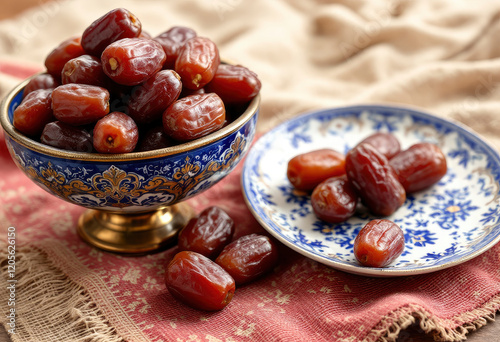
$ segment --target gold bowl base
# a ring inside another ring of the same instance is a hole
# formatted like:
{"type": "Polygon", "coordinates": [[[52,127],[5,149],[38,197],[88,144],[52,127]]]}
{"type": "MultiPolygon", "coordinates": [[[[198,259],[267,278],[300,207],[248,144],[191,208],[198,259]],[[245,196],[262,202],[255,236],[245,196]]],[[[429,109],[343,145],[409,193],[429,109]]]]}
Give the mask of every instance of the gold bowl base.
{"type": "Polygon", "coordinates": [[[81,238],[91,245],[107,251],[120,253],[137,254],[142,254],[154,252],[170,247],[174,244],[178,231],[186,225],[190,218],[194,216],[194,210],[188,205],[182,202],[171,206],[161,208],[150,212],[135,214],[121,214],[95,210],[88,210],[83,213],[79,219],[77,231],[81,238]]]}

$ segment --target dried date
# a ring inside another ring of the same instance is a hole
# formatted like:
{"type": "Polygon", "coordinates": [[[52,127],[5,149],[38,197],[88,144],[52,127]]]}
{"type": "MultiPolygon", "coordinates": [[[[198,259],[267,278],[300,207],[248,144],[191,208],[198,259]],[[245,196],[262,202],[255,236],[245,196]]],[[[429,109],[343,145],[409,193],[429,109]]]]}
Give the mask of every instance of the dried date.
{"type": "Polygon", "coordinates": [[[105,48],[112,43],[124,38],[133,38],[138,37],[141,33],[142,27],[141,23],[137,17],[129,11],[123,8],[117,8],[107,13],[93,22],[90,26],[86,28],[82,35],[81,42],[82,46],[86,52],[88,54],[100,57],[105,48]]]}
{"type": "Polygon", "coordinates": [[[230,242],[235,230],[233,221],[229,215],[223,210],[214,206],[204,210],[196,217],[190,220],[186,226],[180,231],[178,239],[178,246],[180,250],[190,250],[201,254],[209,258],[213,259],[218,256],[224,247],[230,242]]]}
{"type": "Polygon", "coordinates": [[[433,144],[424,142],[413,145],[406,150],[401,152],[391,159],[390,163],[396,172],[399,180],[407,193],[413,193],[424,189],[438,182],[447,172],[447,164],[445,156],[439,147],[433,144]]]}
{"type": "Polygon", "coordinates": [[[92,136],[86,129],[69,125],[59,121],[55,121],[47,124],[43,130],[40,140],[43,144],[65,150],[81,152],[93,152],[92,136]]]}
{"type": "Polygon", "coordinates": [[[108,84],[108,79],[103,70],[101,62],[99,58],[89,55],[82,55],[67,62],[62,70],[61,77],[62,84],[76,83],[83,84],[93,85],[102,87],[106,87],[108,84]]]}
{"type": "Polygon", "coordinates": [[[184,45],[186,41],[197,36],[196,32],[192,29],[187,27],[179,26],[175,26],[155,37],[154,40],[161,44],[163,48],[166,55],[166,60],[163,67],[165,69],[173,69],[175,66],[175,62],[178,56],[180,48],[184,45]]]}
{"type": "Polygon", "coordinates": [[[136,124],[132,118],[125,114],[120,112],[113,112],[98,120],[93,131],[93,145],[96,150],[101,153],[125,153],[132,152],[135,148],[138,141],[139,132],[136,124]]]}
{"type": "Polygon", "coordinates": [[[131,86],[140,84],[145,81],[156,73],[161,70],[166,57],[161,45],[154,40],[142,38],[125,38],[111,44],[106,47],[101,56],[101,61],[105,74],[118,84],[131,86]]]}
{"type": "Polygon", "coordinates": [[[109,100],[110,96],[108,91],[104,88],[95,86],[79,84],[66,84],[55,88],[52,93],[52,109],[57,120],[73,125],[84,125],[97,122],[101,118],[109,113],[109,100]]]}
{"type": "Polygon", "coordinates": [[[406,198],[405,190],[399,181],[396,173],[385,156],[378,152],[374,147],[369,144],[363,143],[350,150],[346,157],[346,172],[349,180],[364,203],[374,215],[389,216],[400,207],[404,202],[406,198]]]}
{"type": "Polygon", "coordinates": [[[203,87],[212,80],[219,66],[220,62],[219,52],[216,44],[207,38],[201,37],[195,37],[186,41],[180,51],[175,63],[175,70],[181,77],[184,87],[195,90],[203,87]]]}
{"type": "Polygon", "coordinates": [[[143,124],[161,120],[163,113],[171,103],[177,100],[181,92],[182,86],[179,74],[172,70],[162,70],[155,74],[145,82],[134,89],[128,104],[128,114],[139,124],[143,124]]]}
{"type": "Polygon", "coordinates": [[[382,132],[378,132],[371,135],[364,139],[361,143],[368,143],[374,147],[389,160],[393,157],[400,152],[400,145],[399,141],[393,134],[389,133],[382,132]]]}
{"type": "Polygon", "coordinates": [[[203,310],[210,311],[220,310],[229,304],[233,297],[235,289],[235,281],[225,270],[213,261],[198,253],[190,251],[181,251],[175,255],[168,265],[166,272],[166,285],[168,290],[174,298],[185,303],[191,307],[203,310]]]}
{"type": "Polygon", "coordinates": [[[141,152],[159,149],[166,148],[175,145],[175,141],[169,138],[167,134],[164,131],[162,126],[155,126],[145,131],[142,138],[139,143],[138,148],[137,146],[137,151],[141,152]]]}
{"type": "Polygon", "coordinates": [[[269,237],[256,234],[252,234],[243,236],[227,245],[216,259],[216,263],[218,264],[230,274],[238,285],[246,283],[256,279],[273,268],[277,262],[278,258],[278,251],[277,247],[269,237]]]}
{"type": "Polygon", "coordinates": [[[220,64],[213,78],[205,87],[205,92],[214,92],[219,95],[226,105],[231,104],[240,104],[245,103],[253,99],[259,92],[261,88],[261,83],[256,74],[243,66],[234,65],[220,64]]]}
{"type": "Polygon", "coordinates": [[[405,240],[403,232],[398,225],[391,221],[382,219],[373,220],[366,224],[360,231],[354,241],[354,254],[356,258],[362,265],[372,267],[384,267],[388,265],[401,255],[404,250],[405,240]]]}
{"type": "Polygon", "coordinates": [[[324,181],[317,186],[312,193],[311,198],[311,202],[315,215],[319,218],[327,222],[334,223],[342,222],[350,218],[355,212],[358,200],[358,196],[348,180],[345,176],[330,178],[324,181]]]}
{"type": "Polygon", "coordinates": [[[215,131],[221,128],[225,121],[225,109],[223,101],[214,93],[206,94],[191,95],[176,101],[171,105],[167,109],[163,114],[163,126],[166,133],[174,139],[180,141],[187,141],[199,138],[215,131]]]}
{"type": "Polygon", "coordinates": [[[321,182],[331,177],[339,176],[345,173],[345,156],[337,151],[330,149],[321,149],[301,154],[296,156],[289,161],[287,167],[287,176],[290,182],[296,189],[308,191],[313,189],[321,182]]]}
{"type": "Polygon", "coordinates": [[[71,38],[64,41],[62,43],[49,53],[45,60],[45,65],[47,72],[58,80],[62,79],[61,78],[61,73],[66,63],[70,60],[85,54],[85,52],[80,43],[80,37],[74,37],[76,38],[71,38]]]}
{"type": "Polygon", "coordinates": [[[39,89],[31,92],[26,96],[18,107],[14,110],[13,117],[13,124],[16,129],[28,136],[35,137],[39,137],[46,124],[55,120],[51,104],[52,103],[51,99],[52,89],[39,89]]]}
{"type": "Polygon", "coordinates": [[[23,99],[30,93],[35,90],[42,89],[49,89],[51,90],[55,88],[60,85],[60,81],[53,76],[47,73],[43,73],[35,76],[31,79],[25,87],[23,93],[23,99]]]}

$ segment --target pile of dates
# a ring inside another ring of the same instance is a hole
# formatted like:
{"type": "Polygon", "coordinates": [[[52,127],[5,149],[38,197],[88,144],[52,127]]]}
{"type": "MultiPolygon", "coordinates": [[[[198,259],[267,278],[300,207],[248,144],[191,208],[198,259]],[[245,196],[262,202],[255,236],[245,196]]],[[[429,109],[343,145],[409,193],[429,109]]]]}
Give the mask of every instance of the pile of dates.
{"type": "Polygon", "coordinates": [[[81,152],[122,153],[159,149],[199,138],[218,130],[226,125],[243,111],[245,107],[260,91],[261,84],[256,74],[243,66],[221,64],[218,49],[215,43],[207,38],[198,36],[191,28],[175,26],[153,38],[143,30],[140,20],[126,9],[119,8],[111,11],[95,21],[83,32],[82,36],[68,39],[55,48],[45,59],[46,72],[31,79],[24,89],[23,100],[14,112],[13,125],[20,132],[47,145],[62,149],[81,152]]]}
{"type": "Polygon", "coordinates": [[[221,208],[213,206],[203,210],[200,214],[189,221],[179,234],[178,241],[178,252],[168,264],[166,270],[165,282],[168,290],[174,298],[194,308],[210,311],[223,309],[232,299],[237,285],[245,284],[258,278],[272,269],[278,261],[278,252],[276,244],[267,236],[255,234],[245,235],[233,241],[233,236],[235,229],[234,223],[230,216],[221,208]]]}
{"type": "MultiPolygon", "coordinates": [[[[337,223],[347,220],[356,213],[359,201],[365,205],[372,214],[383,217],[393,214],[406,200],[406,194],[417,192],[427,188],[438,182],[447,173],[447,163],[444,155],[437,145],[425,142],[416,144],[401,152],[399,140],[390,133],[377,132],[366,138],[344,155],[332,149],[316,150],[296,156],[289,161],[287,169],[287,178],[297,190],[312,191],[311,202],[315,215],[326,222],[337,223]]],[[[404,250],[404,235],[400,227],[392,221],[384,219],[378,219],[370,222],[362,228],[354,242],[354,253],[356,258],[362,265],[374,267],[384,267],[394,261],[404,250]]]]}

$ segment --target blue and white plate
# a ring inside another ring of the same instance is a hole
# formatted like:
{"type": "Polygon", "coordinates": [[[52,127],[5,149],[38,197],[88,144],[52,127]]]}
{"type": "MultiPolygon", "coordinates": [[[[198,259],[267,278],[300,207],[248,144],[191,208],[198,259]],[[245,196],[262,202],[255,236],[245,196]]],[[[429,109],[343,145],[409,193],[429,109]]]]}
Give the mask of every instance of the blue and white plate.
{"type": "Polygon", "coordinates": [[[401,276],[428,273],[456,265],[471,259],[486,251],[500,240],[500,157],[497,151],[476,135],[463,126],[413,109],[385,106],[356,106],[323,110],[297,117],[278,126],[260,138],[251,149],[245,163],[242,177],[243,191],[249,208],[263,227],[284,244],[310,258],[337,269],[352,273],[373,276],[401,276]],[[365,268],[356,262],[353,252],[353,242],[360,229],[372,219],[377,218],[365,211],[340,224],[330,224],[317,219],[312,210],[309,197],[294,191],[286,176],[287,163],[294,155],[322,148],[332,148],[345,153],[364,138],[377,131],[392,132],[399,140],[403,149],[422,141],[437,144],[447,157],[448,171],[441,181],[428,189],[408,196],[403,206],[387,218],[399,224],[405,235],[405,249],[402,255],[386,268],[365,268]]]}

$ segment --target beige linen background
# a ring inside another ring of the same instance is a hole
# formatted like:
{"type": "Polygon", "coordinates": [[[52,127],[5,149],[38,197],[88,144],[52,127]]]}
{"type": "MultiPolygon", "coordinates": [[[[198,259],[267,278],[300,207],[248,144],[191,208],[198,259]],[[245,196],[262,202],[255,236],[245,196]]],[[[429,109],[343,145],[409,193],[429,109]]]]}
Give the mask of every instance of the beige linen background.
{"type": "MultiPolygon", "coordinates": [[[[29,11],[15,19],[0,22],[0,57],[42,66],[43,57],[61,41],[69,36],[81,34],[85,27],[106,11],[116,7],[126,7],[138,15],[145,29],[154,36],[174,25],[192,26],[199,34],[212,38],[219,46],[223,57],[234,60],[255,70],[263,81],[261,117],[259,127],[262,132],[284,120],[306,110],[349,104],[391,102],[420,107],[438,115],[461,121],[482,134],[499,147],[500,137],[497,133],[500,119],[497,113],[500,107],[498,82],[500,78],[500,44],[500,3],[495,1],[427,0],[336,0],[282,0],[276,1],[254,0],[200,0],[166,1],[144,0],[138,1],[57,0],[29,11]]],[[[10,84],[1,81],[1,95],[10,84]]]]}
{"type": "MultiPolygon", "coordinates": [[[[217,43],[223,57],[247,66],[258,74],[263,84],[261,114],[258,125],[259,132],[264,132],[287,119],[309,110],[354,104],[375,103],[391,103],[418,107],[434,114],[465,123],[500,149],[499,119],[500,101],[500,43],[500,1],[425,0],[336,0],[142,0],[138,1],[126,0],[55,0],[28,11],[14,19],[0,22],[0,59],[42,68],[45,56],[60,42],[70,36],[80,35],[91,22],[109,10],[118,7],[128,8],[140,18],[144,29],[154,36],[174,25],[191,26],[201,35],[209,37],[217,43]]],[[[16,83],[18,79],[0,76],[0,98],[16,83]]]]}

